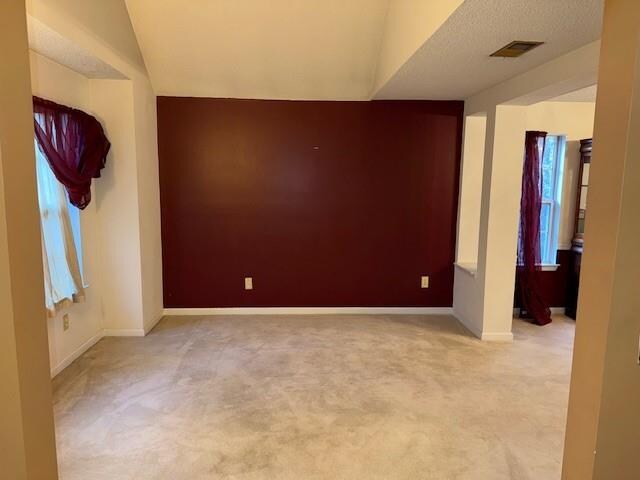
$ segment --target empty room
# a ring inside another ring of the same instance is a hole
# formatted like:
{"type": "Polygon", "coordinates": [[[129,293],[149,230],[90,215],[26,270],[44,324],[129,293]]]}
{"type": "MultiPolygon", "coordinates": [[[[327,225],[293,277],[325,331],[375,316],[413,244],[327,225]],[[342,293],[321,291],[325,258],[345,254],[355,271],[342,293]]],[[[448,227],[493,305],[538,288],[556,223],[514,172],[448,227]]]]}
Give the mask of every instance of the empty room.
{"type": "Polygon", "coordinates": [[[637,480],[640,476],[640,295],[640,257],[636,246],[640,228],[640,3],[630,0],[3,0],[0,4],[0,300],[5,309],[0,322],[0,464],[6,480],[260,480],[264,479],[637,480]]]}

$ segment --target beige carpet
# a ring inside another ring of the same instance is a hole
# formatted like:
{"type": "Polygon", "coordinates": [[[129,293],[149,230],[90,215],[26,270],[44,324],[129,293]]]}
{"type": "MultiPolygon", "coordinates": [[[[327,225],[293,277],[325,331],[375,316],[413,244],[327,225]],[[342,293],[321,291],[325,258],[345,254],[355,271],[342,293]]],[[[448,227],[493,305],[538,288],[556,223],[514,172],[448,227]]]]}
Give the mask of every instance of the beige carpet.
{"type": "Polygon", "coordinates": [[[574,322],[557,316],[552,325],[540,328],[516,321],[514,344],[483,343],[473,338],[452,317],[390,316],[303,316],[295,317],[166,317],[147,338],[105,338],[54,380],[55,413],[61,480],[230,479],[392,479],[557,480],[560,476],[574,322]]]}

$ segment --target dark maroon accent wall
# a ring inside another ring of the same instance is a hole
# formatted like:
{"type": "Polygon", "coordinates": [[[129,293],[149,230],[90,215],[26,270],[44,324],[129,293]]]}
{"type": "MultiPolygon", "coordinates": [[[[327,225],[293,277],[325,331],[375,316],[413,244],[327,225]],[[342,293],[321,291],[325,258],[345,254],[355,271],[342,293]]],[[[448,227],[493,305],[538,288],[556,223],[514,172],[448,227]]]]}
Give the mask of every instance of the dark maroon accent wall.
{"type": "Polygon", "coordinates": [[[158,131],[162,224],[164,302],[166,307],[314,306],[452,306],[452,297],[463,102],[398,101],[348,102],[274,101],[158,97],[158,131]],[[420,289],[420,275],[430,275],[430,289],[420,289]],[[254,290],[243,290],[245,276],[253,276],[254,290]]]}
{"type": "MultiPolygon", "coordinates": [[[[540,286],[541,296],[549,307],[566,307],[567,290],[569,285],[569,275],[571,267],[571,250],[558,250],[556,262],[560,265],[556,271],[543,271],[539,273],[540,277],[540,286]]],[[[516,284],[514,299],[514,306],[519,309],[522,304],[518,289],[516,284]]]]}

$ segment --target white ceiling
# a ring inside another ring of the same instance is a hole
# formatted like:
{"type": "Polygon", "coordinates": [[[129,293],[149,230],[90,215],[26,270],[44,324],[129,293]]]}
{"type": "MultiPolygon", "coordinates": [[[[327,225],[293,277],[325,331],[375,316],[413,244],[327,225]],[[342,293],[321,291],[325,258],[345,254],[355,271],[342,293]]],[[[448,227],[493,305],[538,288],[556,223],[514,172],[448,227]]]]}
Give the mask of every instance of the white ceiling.
{"type": "Polygon", "coordinates": [[[120,72],[71,41],[50,28],[32,16],[27,16],[29,47],[33,50],[60,64],[65,66],[89,78],[100,79],[125,79],[124,75],[120,72]]]}
{"type": "Polygon", "coordinates": [[[154,88],[159,95],[275,99],[354,100],[380,99],[463,99],[600,38],[603,0],[466,0],[458,7],[459,1],[443,0],[124,0],[154,88]],[[375,72],[384,46],[406,37],[408,28],[394,30],[393,38],[388,38],[387,20],[399,5],[407,6],[408,19],[420,18],[416,26],[425,25],[425,35],[415,31],[413,37],[426,39],[406,62],[399,62],[400,68],[374,93],[375,72]],[[491,58],[490,54],[512,40],[541,40],[544,45],[517,59],[491,58]],[[447,6],[455,10],[432,35],[425,22],[447,6]]]}
{"type": "Polygon", "coordinates": [[[375,98],[398,99],[463,99],[526,71],[561,55],[600,38],[603,6],[603,0],[466,0],[445,22],[376,94],[375,98]],[[488,55],[513,40],[543,41],[547,43],[519,58],[513,59],[493,58],[488,55]]]}
{"type": "Polygon", "coordinates": [[[559,102],[596,102],[597,85],[592,86],[588,87],[565,94],[548,100],[550,101],[559,102]]]}
{"type": "Polygon", "coordinates": [[[126,0],[132,23],[153,85],[158,95],[289,99],[369,99],[382,39],[389,0],[126,0]]]}

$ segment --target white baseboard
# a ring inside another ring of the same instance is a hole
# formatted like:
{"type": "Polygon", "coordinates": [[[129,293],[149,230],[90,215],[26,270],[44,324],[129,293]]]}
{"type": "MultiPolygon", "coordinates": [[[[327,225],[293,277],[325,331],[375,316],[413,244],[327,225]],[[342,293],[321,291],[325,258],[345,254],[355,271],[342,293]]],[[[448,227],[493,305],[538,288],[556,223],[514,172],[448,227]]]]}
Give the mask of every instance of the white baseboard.
{"type": "Polygon", "coordinates": [[[70,355],[53,368],[51,370],[51,378],[53,378],[63,371],[67,367],[88,350],[100,340],[105,337],[144,337],[148,332],[152,330],[162,317],[160,315],[150,326],[144,329],[103,329],[80,346],[70,355]]]}
{"type": "Polygon", "coordinates": [[[145,337],[145,329],[104,329],[103,333],[105,337],[145,337]]]}
{"type": "Polygon", "coordinates": [[[163,314],[162,312],[160,315],[156,316],[150,324],[150,325],[144,327],[144,336],[146,336],[158,323],[162,318],[163,314]]]}
{"type": "Polygon", "coordinates": [[[513,334],[510,332],[483,332],[480,337],[482,341],[499,342],[513,342],[513,334]]]}
{"type": "Polygon", "coordinates": [[[468,330],[475,336],[480,339],[482,335],[481,329],[478,329],[475,325],[462,315],[458,312],[453,312],[453,314],[458,321],[468,330]]]}
{"type": "Polygon", "coordinates": [[[208,315],[359,315],[374,315],[378,314],[393,315],[452,315],[453,311],[451,307],[232,307],[228,308],[165,308],[162,315],[169,316],[208,315]]]}
{"type": "MultiPolygon", "coordinates": [[[[565,315],[565,307],[550,307],[550,311],[552,315],[565,315]]],[[[520,308],[514,308],[513,311],[514,316],[519,316],[520,312],[520,308]]]]}
{"type": "Polygon", "coordinates": [[[479,339],[483,341],[494,342],[513,342],[513,334],[510,332],[484,332],[479,328],[463,316],[458,313],[454,313],[457,320],[475,336],[479,339]]]}
{"type": "Polygon", "coordinates": [[[103,338],[103,331],[100,331],[80,346],[74,352],[64,359],[57,365],[51,369],[51,378],[53,378],[61,372],[84,353],[97,343],[97,342],[103,338]]]}

